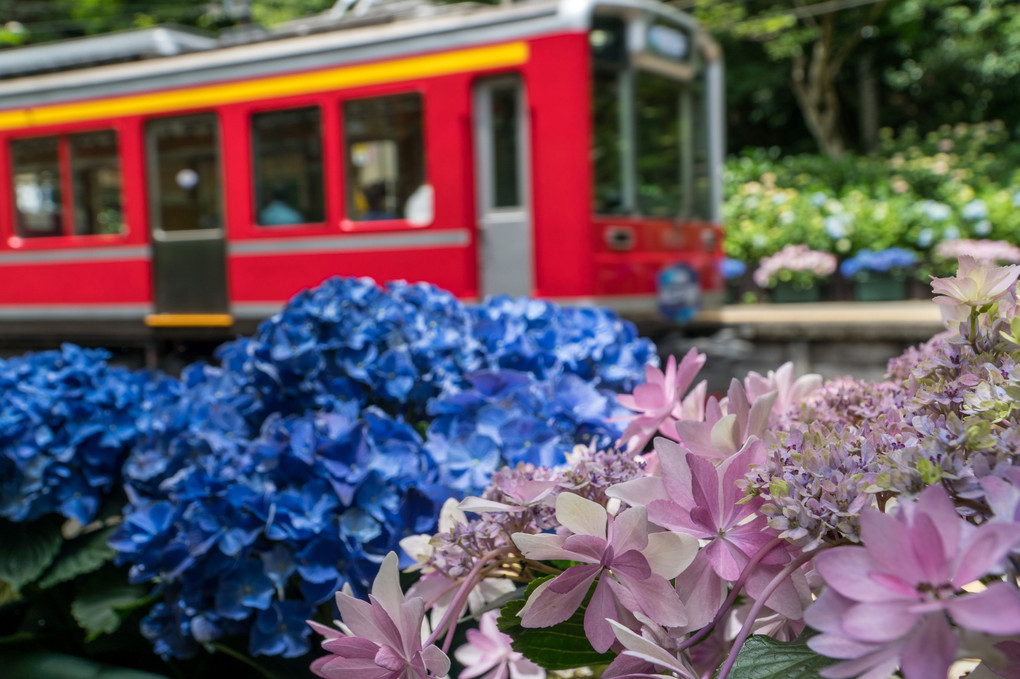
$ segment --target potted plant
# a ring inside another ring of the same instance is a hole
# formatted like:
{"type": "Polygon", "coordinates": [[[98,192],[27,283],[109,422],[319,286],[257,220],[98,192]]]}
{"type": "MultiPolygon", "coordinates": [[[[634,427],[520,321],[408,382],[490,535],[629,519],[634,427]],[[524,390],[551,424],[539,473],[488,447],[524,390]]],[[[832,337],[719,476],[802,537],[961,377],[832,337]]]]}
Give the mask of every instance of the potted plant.
{"type": "Polygon", "coordinates": [[[890,247],[878,251],[862,250],[852,257],[844,261],[840,266],[840,272],[845,278],[854,282],[854,293],[856,301],[888,301],[906,299],[906,284],[910,269],[917,261],[917,255],[912,251],[897,247],[890,247]]]}
{"type": "Polygon", "coordinates": [[[729,305],[740,301],[740,294],[741,282],[746,272],[746,264],[742,260],[728,257],[720,261],[720,272],[726,284],[725,301],[729,305]]]}
{"type": "Polygon", "coordinates": [[[836,257],[830,253],[813,250],[806,245],[798,244],[787,246],[771,256],[763,258],[753,276],[756,284],[771,291],[772,302],[779,303],[820,301],[820,287],[836,270],[836,257]]]}

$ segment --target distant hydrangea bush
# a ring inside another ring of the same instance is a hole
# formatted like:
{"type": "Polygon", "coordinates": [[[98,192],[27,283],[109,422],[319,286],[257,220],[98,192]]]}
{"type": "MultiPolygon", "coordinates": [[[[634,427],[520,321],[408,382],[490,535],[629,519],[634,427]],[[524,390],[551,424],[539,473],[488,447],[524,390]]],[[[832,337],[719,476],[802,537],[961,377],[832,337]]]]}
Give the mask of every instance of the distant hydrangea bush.
{"type": "Polygon", "coordinates": [[[180,379],[155,379],[145,388],[138,437],[123,469],[130,499],[123,524],[112,540],[120,563],[129,565],[132,583],[154,583],[158,602],[142,623],[142,631],[164,657],[186,657],[224,637],[248,634],[252,655],[298,656],[310,649],[305,623],[343,585],[361,595],[385,556],[406,536],[434,530],[441,505],[448,499],[482,491],[499,466],[521,463],[557,465],[577,443],[608,444],[623,431],[614,394],[640,384],[646,364],[657,360],[653,344],[638,337],[633,326],[606,309],[568,309],[548,302],[498,297],[470,306],[431,285],[392,283],[383,288],[368,279],[336,279],[301,293],[251,337],[228,343],[217,350],[218,365],[198,364],[185,368],[180,379]]]}
{"type": "MultiPolygon", "coordinates": [[[[530,461],[498,470],[482,494],[446,504],[438,533],[402,540],[422,576],[405,594],[396,578],[397,555],[386,556],[367,602],[346,590],[336,595],[344,627],[313,626],[324,639],[312,672],[331,679],[383,676],[399,667],[407,679],[439,679],[451,671],[450,656],[482,662],[487,677],[544,677],[547,671],[595,667],[602,678],[779,679],[790,677],[944,679],[958,659],[969,659],[974,677],[1014,677],[1020,662],[1020,419],[1020,265],[997,267],[961,256],[957,275],[931,282],[948,331],[890,361],[886,380],[879,382],[794,375],[792,364],[734,381],[725,395],[709,395],[696,377],[706,358],[693,351],[662,369],[648,368],[646,382],[618,400],[633,412],[624,434],[608,447],[596,440],[567,454],[568,466],[554,468],[530,461]],[[453,649],[456,627],[473,616],[482,617],[461,648],[453,649]],[[501,610],[495,625],[481,613],[497,605],[501,610]]],[[[488,383],[486,393],[508,391],[515,381],[488,383]]],[[[472,666],[459,675],[465,679],[482,673],[472,666]]]]}
{"type": "Polygon", "coordinates": [[[845,260],[839,265],[840,273],[847,278],[864,278],[876,274],[891,274],[905,277],[908,269],[918,261],[917,255],[913,252],[902,248],[893,247],[877,251],[867,250],[862,250],[852,257],[845,260]]]}
{"type": "Polygon", "coordinates": [[[780,283],[789,283],[800,289],[810,288],[817,281],[825,279],[835,273],[837,266],[836,257],[830,253],[813,250],[805,245],[788,245],[778,252],[761,260],[753,275],[754,282],[761,288],[773,288],[780,283]]]}

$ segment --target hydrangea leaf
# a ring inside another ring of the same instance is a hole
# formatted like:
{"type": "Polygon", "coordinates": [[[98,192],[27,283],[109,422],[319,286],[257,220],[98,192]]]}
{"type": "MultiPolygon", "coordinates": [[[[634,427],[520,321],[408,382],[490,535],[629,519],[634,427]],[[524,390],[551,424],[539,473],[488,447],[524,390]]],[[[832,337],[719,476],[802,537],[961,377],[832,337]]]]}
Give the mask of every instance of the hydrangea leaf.
{"type": "Polygon", "coordinates": [[[10,584],[4,580],[0,580],[0,608],[6,604],[19,600],[19,595],[10,584]]]}
{"type": "Polygon", "coordinates": [[[591,595],[591,590],[575,614],[563,623],[545,628],[522,628],[518,615],[534,588],[553,576],[548,576],[534,581],[528,585],[524,598],[508,602],[502,607],[497,627],[512,638],[512,648],[533,662],[548,670],[564,670],[606,664],[614,660],[614,653],[598,653],[592,647],[585,634],[583,620],[587,605],[591,595]]]}
{"type": "Polygon", "coordinates": [[[83,658],[57,653],[6,651],[5,656],[5,679],[36,679],[43,676],[49,679],[166,679],[165,675],[138,670],[105,665],[83,658]]]}
{"type": "Polygon", "coordinates": [[[85,590],[71,605],[71,613],[80,626],[87,632],[86,641],[92,641],[103,634],[112,633],[117,629],[128,612],[134,609],[147,600],[147,588],[141,585],[118,584],[118,585],[85,590]]]}
{"type": "Polygon", "coordinates": [[[782,642],[763,635],[754,635],[748,638],[740,650],[735,663],[729,675],[731,679],[818,679],[820,670],[837,661],[815,653],[807,645],[807,640],[812,634],[805,633],[793,642],[782,642]]]}
{"type": "Polygon", "coordinates": [[[60,527],[63,520],[56,516],[50,516],[28,523],[16,523],[0,520],[0,542],[3,546],[4,558],[0,559],[0,578],[8,583],[17,591],[37,579],[54,560],[59,552],[63,542],[60,527]]]}
{"type": "Polygon", "coordinates": [[[70,580],[80,575],[93,572],[112,559],[116,555],[116,551],[106,543],[116,529],[116,526],[111,526],[83,536],[68,543],[64,552],[55,562],[52,567],[38,583],[40,588],[45,589],[57,584],[70,580]]]}

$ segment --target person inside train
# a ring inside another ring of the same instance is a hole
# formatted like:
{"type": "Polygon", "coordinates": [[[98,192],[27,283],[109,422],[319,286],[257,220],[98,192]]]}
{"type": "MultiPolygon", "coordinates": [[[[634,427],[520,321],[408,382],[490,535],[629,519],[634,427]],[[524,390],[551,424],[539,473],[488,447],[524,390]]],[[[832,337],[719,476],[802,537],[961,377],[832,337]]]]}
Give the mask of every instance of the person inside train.
{"type": "Polygon", "coordinates": [[[379,181],[368,185],[363,190],[363,194],[367,205],[367,209],[360,218],[363,220],[376,220],[397,219],[399,215],[388,209],[386,204],[387,190],[384,182],[379,181]]]}
{"type": "Polygon", "coordinates": [[[287,192],[280,188],[275,188],[271,195],[271,201],[259,212],[259,224],[264,225],[279,225],[300,224],[305,222],[302,214],[287,202],[287,192]]]}

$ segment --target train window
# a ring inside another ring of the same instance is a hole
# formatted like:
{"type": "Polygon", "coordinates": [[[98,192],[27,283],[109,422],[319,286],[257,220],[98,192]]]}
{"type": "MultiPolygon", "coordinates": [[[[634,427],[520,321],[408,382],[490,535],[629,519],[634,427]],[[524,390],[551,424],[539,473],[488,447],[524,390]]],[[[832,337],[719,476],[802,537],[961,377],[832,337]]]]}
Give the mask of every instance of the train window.
{"type": "Polygon", "coordinates": [[[200,114],[188,116],[150,121],[147,127],[150,169],[150,197],[155,228],[168,232],[220,228],[222,224],[222,194],[218,140],[218,123],[215,114],[200,114]]]}
{"type": "Polygon", "coordinates": [[[69,137],[75,235],[115,234],[122,233],[124,229],[121,200],[121,177],[116,134],[111,130],[100,131],[73,135],[69,137]]]}
{"type": "Polygon", "coordinates": [[[683,125],[685,118],[681,116],[681,102],[683,83],[649,72],[637,71],[635,77],[635,94],[637,158],[637,206],[639,214],[657,217],[675,217],[680,214],[682,182],[681,150],[686,141],[683,125]]]}
{"type": "Polygon", "coordinates": [[[256,221],[263,226],[325,222],[321,122],[319,108],[300,109],[262,113],[252,115],[252,140],[254,172],[256,221]]]}
{"type": "Polygon", "coordinates": [[[425,184],[424,169],[423,107],[420,93],[407,94],[343,102],[343,110],[348,187],[347,212],[351,220],[362,221],[404,218],[407,201],[425,184]]]}
{"type": "Polygon", "coordinates": [[[624,191],[623,137],[621,133],[620,75],[609,69],[596,69],[592,103],[593,119],[592,159],[594,174],[594,210],[596,214],[617,214],[629,212],[628,191],[624,191]]]}
{"type": "Polygon", "coordinates": [[[63,235],[59,140],[56,136],[29,139],[13,140],[10,145],[14,183],[14,203],[16,211],[15,233],[22,238],[49,237],[63,235]]]}
{"type": "MultiPolygon", "coordinates": [[[[626,26],[620,21],[612,21],[607,18],[593,28],[590,39],[593,56],[592,120],[593,208],[596,214],[621,214],[674,218],[685,214],[691,202],[686,193],[692,160],[691,105],[687,79],[674,68],[666,74],[644,68],[640,62],[627,58],[622,46],[626,26]]],[[[656,35],[659,51],[668,50],[678,58],[684,37],[682,33],[660,30],[656,35]]]]}
{"type": "Polygon", "coordinates": [[[704,78],[699,78],[691,83],[692,134],[692,166],[691,171],[693,187],[692,212],[698,218],[709,220],[713,218],[711,168],[712,164],[710,132],[708,123],[709,119],[709,111],[704,78]]]}
{"type": "Polygon", "coordinates": [[[520,151],[519,96],[517,83],[509,83],[505,85],[493,86],[490,99],[491,145],[493,156],[493,207],[498,208],[521,206],[520,175],[520,151]]]}

